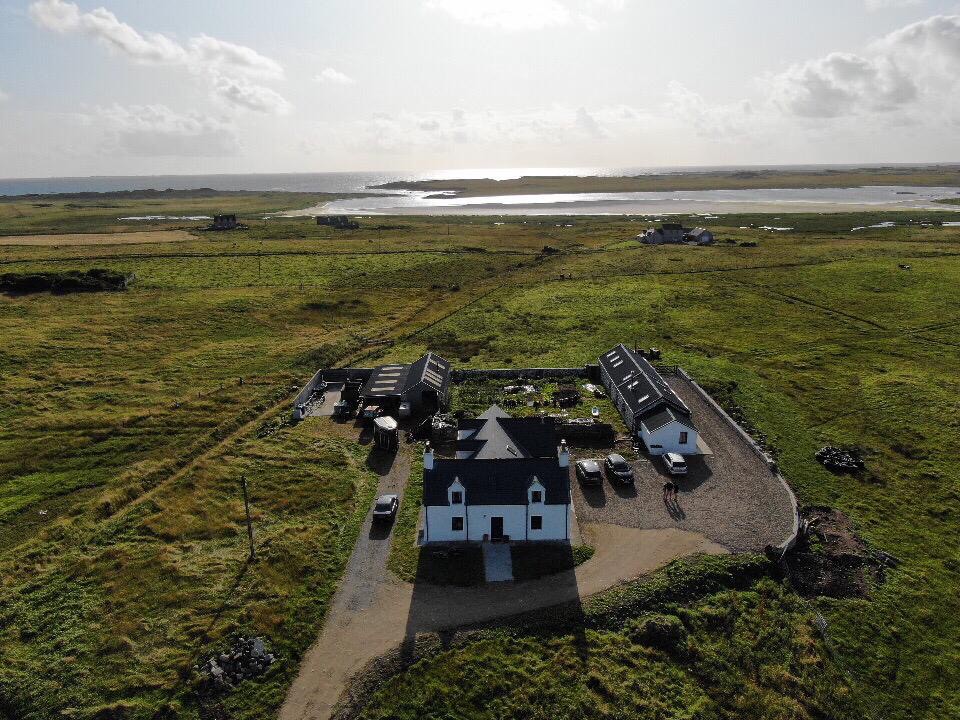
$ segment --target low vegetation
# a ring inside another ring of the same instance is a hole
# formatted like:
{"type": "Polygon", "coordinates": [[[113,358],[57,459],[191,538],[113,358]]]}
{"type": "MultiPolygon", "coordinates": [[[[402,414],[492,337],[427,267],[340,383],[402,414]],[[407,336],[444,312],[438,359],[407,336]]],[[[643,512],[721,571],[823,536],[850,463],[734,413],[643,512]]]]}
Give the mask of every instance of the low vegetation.
{"type": "MultiPolygon", "coordinates": [[[[954,216],[932,213],[725,217],[710,224],[721,240],[757,242],[758,247],[641,247],[631,239],[647,221],[639,218],[404,218],[402,227],[335,234],[307,219],[249,220],[250,229],[155,245],[2,246],[3,272],[67,272],[102,266],[138,276],[126,293],[0,296],[0,709],[16,718],[263,718],[275,713],[304,649],[316,634],[375,487],[363,447],[314,423],[286,425],[292,390],[319,365],[411,358],[444,342],[458,366],[580,366],[617,341],[654,345],[710,387],[721,387],[767,442],[803,504],[839,508],[865,543],[902,561],[865,599],[803,598],[731,557],[715,560],[716,581],[687,592],[690,565],[678,565],[656,582],[680,590],[649,605],[649,583],[627,586],[588,603],[582,627],[516,628],[437,655],[389,682],[366,712],[372,717],[456,714],[458,707],[468,717],[644,714],[681,717],[950,717],[960,703],[956,648],[960,643],[957,555],[960,366],[955,317],[960,301],[960,228],[922,225],[954,216]],[[281,662],[204,710],[193,688],[193,665],[237,635],[268,637],[281,662]],[[823,445],[859,448],[867,469],[861,476],[833,475],[813,457],[823,445]],[[260,560],[247,565],[240,475],[249,479],[260,560]],[[815,627],[816,612],[827,622],[826,638],[815,627]],[[897,227],[869,228],[896,219],[897,227]]],[[[110,230],[118,211],[102,207],[72,228],[62,207],[0,220],[7,232],[110,230]]],[[[390,566],[400,577],[413,578],[417,466],[401,508],[390,566]]]]}
{"type": "Polygon", "coordinates": [[[126,289],[133,276],[106,269],[92,269],[85,271],[72,271],[21,273],[0,273],[0,292],[11,294],[28,294],[48,291],[57,294],[84,292],[118,291],[126,289]]]}

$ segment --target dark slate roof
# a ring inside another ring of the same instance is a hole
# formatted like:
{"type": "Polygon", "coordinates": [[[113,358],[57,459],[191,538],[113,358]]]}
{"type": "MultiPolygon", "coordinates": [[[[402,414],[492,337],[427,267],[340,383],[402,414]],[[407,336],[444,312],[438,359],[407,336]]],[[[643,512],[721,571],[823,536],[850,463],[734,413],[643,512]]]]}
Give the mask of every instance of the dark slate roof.
{"type": "Polygon", "coordinates": [[[696,430],[694,425],[690,416],[676,411],[668,405],[662,403],[640,416],[640,419],[649,432],[653,432],[665,426],[674,421],[691,429],[696,430]]]}
{"type": "Polygon", "coordinates": [[[400,364],[385,365],[375,369],[361,390],[361,396],[377,398],[399,397],[421,384],[428,388],[435,390],[442,395],[448,386],[450,379],[450,363],[437,355],[429,351],[412,365],[400,364]]]}
{"type": "Polygon", "coordinates": [[[435,390],[442,395],[450,383],[450,363],[435,353],[429,352],[411,365],[405,392],[413,389],[417,384],[422,383],[428,388],[435,390]]]}
{"type": "Polygon", "coordinates": [[[457,478],[465,489],[465,503],[472,506],[481,505],[526,505],[528,501],[527,490],[534,477],[545,487],[545,504],[568,504],[570,500],[569,468],[560,467],[557,458],[523,458],[519,459],[489,459],[485,460],[469,459],[436,459],[433,469],[424,471],[423,504],[427,506],[448,506],[448,488],[457,478]]]}
{"type": "Polygon", "coordinates": [[[690,411],[685,404],[667,383],[649,361],[638,353],[622,344],[600,356],[599,363],[607,372],[636,417],[641,418],[670,407],[678,416],[688,417],[687,425],[692,427],[689,421],[690,411]]]}
{"type": "Polygon", "coordinates": [[[458,440],[456,448],[457,453],[470,452],[473,459],[505,459],[539,457],[555,457],[557,453],[557,444],[554,421],[550,418],[513,418],[495,404],[476,419],[466,419],[458,422],[458,440]]]}
{"type": "Polygon", "coordinates": [[[399,396],[406,384],[411,365],[393,364],[375,368],[361,390],[361,396],[380,398],[399,396]]]}

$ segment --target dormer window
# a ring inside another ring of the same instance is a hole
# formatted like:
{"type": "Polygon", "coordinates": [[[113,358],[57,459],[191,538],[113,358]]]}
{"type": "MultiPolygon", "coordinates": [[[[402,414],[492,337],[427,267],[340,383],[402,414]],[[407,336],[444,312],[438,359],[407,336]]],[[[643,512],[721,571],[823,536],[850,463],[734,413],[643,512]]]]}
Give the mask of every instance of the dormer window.
{"type": "Polygon", "coordinates": [[[451,504],[456,505],[463,504],[463,495],[462,491],[451,491],[451,504]]]}
{"type": "Polygon", "coordinates": [[[543,503],[543,495],[542,491],[536,490],[531,492],[531,503],[543,503]]]}

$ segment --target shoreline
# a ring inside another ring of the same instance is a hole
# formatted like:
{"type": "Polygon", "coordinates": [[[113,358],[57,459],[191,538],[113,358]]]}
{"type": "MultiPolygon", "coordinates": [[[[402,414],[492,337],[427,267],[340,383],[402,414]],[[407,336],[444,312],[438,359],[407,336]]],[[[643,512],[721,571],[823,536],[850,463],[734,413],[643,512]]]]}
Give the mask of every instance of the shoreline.
{"type": "Polygon", "coordinates": [[[845,189],[870,186],[960,187],[960,166],[914,167],[862,168],[846,170],[827,169],[813,172],[801,172],[767,169],[729,171],[685,172],[627,176],[525,176],[504,180],[469,178],[398,181],[372,185],[367,189],[431,192],[430,199],[454,199],[495,196],[581,193],[649,192],[669,192],[715,190],[825,189],[845,189]]]}

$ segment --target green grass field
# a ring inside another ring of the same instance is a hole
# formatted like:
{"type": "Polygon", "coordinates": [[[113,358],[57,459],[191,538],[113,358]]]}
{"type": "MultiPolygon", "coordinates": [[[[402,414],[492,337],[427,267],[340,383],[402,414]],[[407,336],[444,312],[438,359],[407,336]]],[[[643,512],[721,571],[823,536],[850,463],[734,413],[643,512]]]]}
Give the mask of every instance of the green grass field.
{"type": "MultiPolygon", "coordinates": [[[[802,600],[768,578],[739,588],[723,583],[656,603],[620,603],[624,590],[589,607],[586,628],[495,632],[439,653],[387,682],[363,712],[374,717],[565,717],[960,718],[960,544],[960,427],[957,400],[960,395],[960,227],[921,227],[918,221],[954,217],[945,212],[790,216],[791,233],[749,227],[782,223],[763,216],[728,216],[712,223],[720,239],[757,241],[758,247],[642,247],[630,241],[642,224],[630,218],[403,218],[340,234],[303,219],[249,220],[250,230],[153,245],[0,246],[0,271],[106,268],[137,274],[128,292],[0,298],[0,717],[19,718],[206,718],[191,685],[191,666],[239,632],[268,635],[282,660],[262,680],[245,682],[217,709],[236,719],[271,717],[321,622],[375,488],[364,447],[315,423],[285,424],[292,392],[319,365],[413,358],[426,348],[440,349],[459,366],[581,365],[618,341],[657,346],[708,386],[722,387],[770,442],[801,503],[831,505],[849,514],[866,541],[904,561],[867,600],[802,600]],[[869,470],[863,480],[829,474],[813,461],[814,450],[826,443],[862,446],[869,470]],[[249,478],[261,560],[247,565],[239,476],[249,478]],[[814,608],[829,621],[829,647],[810,625],[814,608]],[[908,225],[851,232],[851,228],[893,218],[908,225]]],[[[108,217],[68,222],[36,211],[34,219],[0,220],[4,233],[115,230],[108,217]]],[[[400,576],[412,570],[410,557],[394,554],[390,565],[400,576]]],[[[687,578],[681,568],[655,581],[666,588],[687,578]]],[[[400,515],[396,532],[409,535],[416,519],[400,515]]]]}

